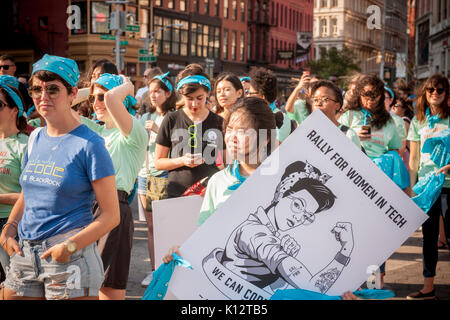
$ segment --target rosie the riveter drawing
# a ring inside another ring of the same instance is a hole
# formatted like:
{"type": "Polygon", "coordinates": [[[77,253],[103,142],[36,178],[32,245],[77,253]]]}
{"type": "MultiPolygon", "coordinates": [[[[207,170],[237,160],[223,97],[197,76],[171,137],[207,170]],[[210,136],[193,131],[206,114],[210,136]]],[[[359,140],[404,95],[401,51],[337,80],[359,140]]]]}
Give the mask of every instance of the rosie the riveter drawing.
{"type": "Polygon", "coordinates": [[[314,222],[316,214],[329,209],[334,205],[336,197],[333,193],[325,184],[331,177],[306,162],[296,161],[287,167],[277,187],[271,204],[267,208],[260,207],[233,231],[227,241],[225,249],[214,249],[203,261],[203,268],[209,280],[224,294],[230,298],[243,288],[253,288],[251,292],[257,291],[267,293],[273,292],[277,289],[290,285],[295,288],[307,289],[326,293],[339,277],[344,267],[348,265],[354,244],[353,239],[352,225],[348,222],[338,222],[331,230],[341,247],[332,261],[314,276],[301,261],[300,246],[293,237],[287,234],[280,238],[279,230],[284,232],[300,226],[306,226],[314,222]],[[219,267],[221,273],[227,274],[220,285],[218,279],[219,267]]]}

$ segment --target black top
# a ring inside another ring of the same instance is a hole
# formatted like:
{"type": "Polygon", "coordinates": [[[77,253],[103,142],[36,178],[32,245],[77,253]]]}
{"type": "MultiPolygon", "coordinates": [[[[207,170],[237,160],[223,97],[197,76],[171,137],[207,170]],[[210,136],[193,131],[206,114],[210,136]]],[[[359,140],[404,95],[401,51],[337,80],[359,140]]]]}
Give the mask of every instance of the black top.
{"type": "Polygon", "coordinates": [[[180,197],[186,189],[206,176],[210,176],[220,170],[216,166],[218,150],[222,151],[224,148],[222,128],[223,119],[211,111],[202,123],[194,123],[185,113],[182,108],[176,111],[168,114],[163,120],[157,135],[156,143],[169,148],[169,158],[178,158],[188,153],[195,154],[201,153],[205,161],[202,165],[192,168],[185,166],[169,171],[168,182],[168,198],[180,197]]]}

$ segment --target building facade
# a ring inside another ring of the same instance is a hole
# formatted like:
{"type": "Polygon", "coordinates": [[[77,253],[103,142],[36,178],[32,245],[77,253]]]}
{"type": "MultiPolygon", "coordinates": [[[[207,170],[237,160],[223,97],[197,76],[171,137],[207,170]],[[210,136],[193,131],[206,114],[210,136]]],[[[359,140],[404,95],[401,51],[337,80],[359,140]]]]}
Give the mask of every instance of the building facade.
{"type": "Polygon", "coordinates": [[[354,52],[359,62],[360,68],[363,73],[380,73],[381,53],[383,49],[383,27],[385,32],[384,39],[384,64],[385,68],[384,77],[388,80],[392,80],[394,75],[398,58],[402,58],[405,65],[408,39],[406,34],[408,8],[406,0],[386,1],[386,24],[382,25],[383,6],[384,2],[380,0],[362,0],[358,1],[348,0],[314,0],[314,59],[320,59],[320,48],[329,49],[333,47],[339,50],[345,46],[354,52]],[[373,27],[370,22],[368,26],[368,20],[373,12],[375,5],[379,11],[375,11],[374,23],[379,22],[378,27],[373,27]],[[405,55],[399,57],[398,52],[405,55]]]}

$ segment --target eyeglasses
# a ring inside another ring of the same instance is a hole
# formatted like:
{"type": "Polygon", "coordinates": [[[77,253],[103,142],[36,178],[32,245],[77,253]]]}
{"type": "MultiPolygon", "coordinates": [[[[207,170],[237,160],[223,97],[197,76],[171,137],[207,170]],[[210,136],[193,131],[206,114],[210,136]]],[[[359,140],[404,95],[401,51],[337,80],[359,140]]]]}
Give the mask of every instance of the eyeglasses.
{"type": "Polygon", "coordinates": [[[105,101],[104,100],[104,94],[101,94],[95,95],[92,94],[88,96],[88,101],[90,104],[94,104],[94,103],[96,99],[101,102],[105,101]]]}
{"type": "Polygon", "coordinates": [[[433,94],[434,92],[435,90],[438,95],[439,95],[443,93],[445,91],[444,88],[426,88],[426,90],[429,94],[433,94]]]}
{"type": "Polygon", "coordinates": [[[4,70],[9,70],[9,68],[15,66],[13,65],[0,65],[0,71],[3,67],[4,70]]]}
{"type": "MultiPolygon", "coordinates": [[[[45,87],[45,91],[51,99],[56,99],[59,95],[61,88],[55,84],[51,84],[45,87]]],[[[33,86],[27,90],[31,98],[36,99],[40,99],[42,96],[44,89],[43,87],[39,86],[33,86]]]]}
{"type": "Polygon", "coordinates": [[[260,94],[257,92],[253,92],[247,91],[246,94],[247,96],[258,95],[260,94]]]}
{"type": "Polygon", "coordinates": [[[362,92],[361,95],[362,97],[369,98],[373,100],[378,98],[379,96],[380,98],[380,94],[379,93],[367,91],[368,92],[362,92]]]}
{"type": "Polygon", "coordinates": [[[4,101],[0,101],[0,111],[2,111],[6,106],[10,106],[8,104],[3,102],[4,101]]]}
{"type": "Polygon", "coordinates": [[[319,99],[313,98],[312,101],[314,105],[320,105],[325,104],[329,101],[332,101],[337,102],[337,101],[332,99],[328,97],[323,97],[319,99]]]}

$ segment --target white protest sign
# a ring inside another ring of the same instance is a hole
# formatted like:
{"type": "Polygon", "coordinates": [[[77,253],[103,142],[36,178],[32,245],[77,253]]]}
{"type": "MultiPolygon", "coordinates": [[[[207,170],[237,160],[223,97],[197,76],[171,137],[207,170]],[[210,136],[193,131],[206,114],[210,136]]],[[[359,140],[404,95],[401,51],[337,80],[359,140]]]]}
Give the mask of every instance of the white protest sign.
{"type": "Polygon", "coordinates": [[[308,117],[283,143],[180,248],[181,255],[193,265],[193,270],[177,267],[168,288],[180,299],[243,299],[248,300],[269,299],[276,289],[291,288],[301,288],[333,295],[355,290],[369,278],[368,270],[374,265],[379,266],[429,217],[334,125],[318,109],[308,117]]]}
{"type": "Polygon", "coordinates": [[[155,258],[155,268],[157,269],[162,262],[162,258],[167,254],[170,248],[176,245],[182,245],[194,232],[197,228],[197,223],[203,198],[198,195],[188,196],[161,200],[152,202],[154,234],[155,258]]]}

